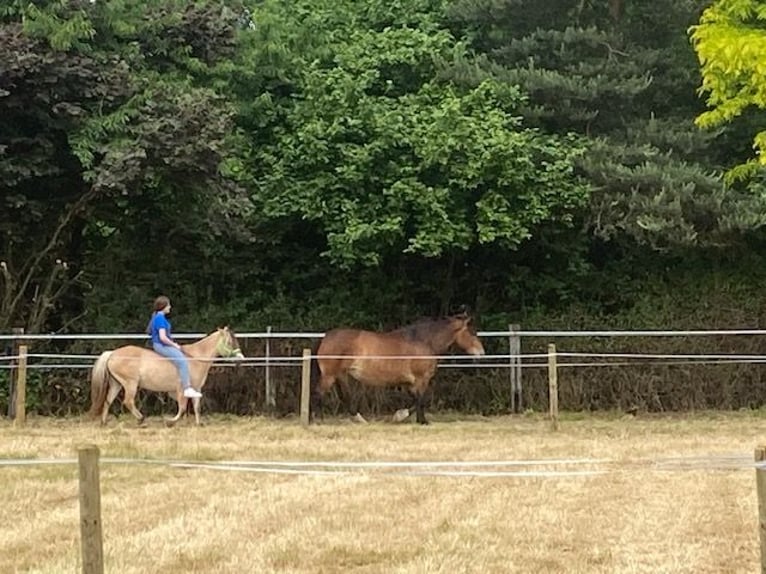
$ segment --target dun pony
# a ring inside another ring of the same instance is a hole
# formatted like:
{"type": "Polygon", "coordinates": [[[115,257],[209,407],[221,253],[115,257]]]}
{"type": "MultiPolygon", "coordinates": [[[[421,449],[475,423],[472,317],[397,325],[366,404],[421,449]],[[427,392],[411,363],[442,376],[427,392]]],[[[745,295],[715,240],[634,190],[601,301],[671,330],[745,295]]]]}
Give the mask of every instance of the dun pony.
{"type": "MultiPolygon", "coordinates": [[[[159,392],[164,392],[174,395],[178,403],[178,413],[167,422],[174,425],[186,410],[188,399],[183,394],[178,370],[170,360],[149,349],[132,345],[128,345],[101,354],[94,365],[91,374],[91,416],[100,416],[102,424],[106,423],[110,405],[123,388],[124,392],[123,403],[138,420],[140,424],[144,422],[144,416],[135,405],[135,397],[139,388],[159,392]]],[[[182,349],[189,359],[191,386],[199,391],[204,385],[214,357],[243,357],[235,335],[227,326],[216,330],[201,340],[191,344],[183,345],[182,349]]],[[[199,410],[199,398],[192,399],[196,423],[200,425],[199,410]]]]}

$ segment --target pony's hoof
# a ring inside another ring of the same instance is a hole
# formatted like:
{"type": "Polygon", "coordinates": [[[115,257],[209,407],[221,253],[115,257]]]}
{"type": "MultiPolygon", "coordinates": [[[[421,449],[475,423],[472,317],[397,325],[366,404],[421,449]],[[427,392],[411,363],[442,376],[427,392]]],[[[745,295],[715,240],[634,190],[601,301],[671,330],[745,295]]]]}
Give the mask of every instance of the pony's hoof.
{"type": "Polygon", "coordinates": [[[408,408],[404,408],[396,411],[391,419],[395,423],[400,423],[406,420],[410,416],[410,412],[408,408]]]}
{"type": "Polygon", "coordinates": [[[171,419],[165,419],[165,423],[166,427],[171,428],[175,426],[176,423],[177,422],[171,419]]]}
{"type": "Polygon", "coordinates": [[[367,422],[365,418],[359,413],[355,413],[357,414],[352,418],[353,423],[354,422],[366,424],[367,422]]]}
{"type": "Polygon", "coordinates": [[[141,427],[145,427],[146,425],[146,418],[144,417],[138,420],[138,426],[141,427]]]}

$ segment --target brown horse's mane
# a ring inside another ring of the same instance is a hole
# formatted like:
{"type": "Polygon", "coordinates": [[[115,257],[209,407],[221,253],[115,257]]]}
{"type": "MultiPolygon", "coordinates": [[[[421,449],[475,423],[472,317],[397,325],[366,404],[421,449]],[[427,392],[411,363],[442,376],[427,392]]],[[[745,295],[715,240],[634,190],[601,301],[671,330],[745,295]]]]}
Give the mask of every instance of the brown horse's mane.
{"type": "Polygon", "coordinates": [[[438,318],[421,318],[412,323],[405,325],[393,330],[394,333],[400,334],[412,340],[421,340],[435,331],[440,331],[448,325],[452,319],[451,317],[442,317],[438,318]]]}
{"type": "Polygon", "coordinates": [[[400,336],[409,341],[425,343],[435,351],[440,352],[444,346],[443,335],[448,332],[451,333],[453,321],[459,317],[451,316],[436,318],[424,318],[395,330],[391,332],[400,336]]]}

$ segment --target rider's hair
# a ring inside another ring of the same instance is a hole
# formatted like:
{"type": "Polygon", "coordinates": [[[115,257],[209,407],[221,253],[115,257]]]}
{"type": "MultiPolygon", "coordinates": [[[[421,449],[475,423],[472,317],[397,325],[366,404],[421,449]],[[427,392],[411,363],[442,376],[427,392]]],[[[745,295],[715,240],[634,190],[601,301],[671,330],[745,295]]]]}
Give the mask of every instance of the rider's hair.
{"type": "Polygon", "coordinates": [[[153,319],[157,312],[159,312],[170,304],[170,299],[166,296],[162,295],[157,297],[154,301],[153,306],[153,311],[150,319],[147,324],[146,331],[147,334],[151,334],[151,324],[153,319]]]}

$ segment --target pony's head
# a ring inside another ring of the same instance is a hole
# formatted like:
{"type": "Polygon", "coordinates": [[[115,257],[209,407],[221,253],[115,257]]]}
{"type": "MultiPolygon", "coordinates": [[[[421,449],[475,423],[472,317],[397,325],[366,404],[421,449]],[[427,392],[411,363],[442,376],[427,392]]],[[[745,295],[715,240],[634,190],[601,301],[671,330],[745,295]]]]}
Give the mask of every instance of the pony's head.
{"type": "Polygon", "coordinates": [[[449,320],[454,330],[454,344],[461,348],[464,352],[470,355],[479,356],[484,355],[485,351],[483,345],[477,335],[473,323],[473,318],[465,309],[457,314],[449,317],[449,320]]]}
{"type": "Polygon", "coordinates": [[[236,357],[237,358],[244,358],[244,357],[234,332],[228,326],[224,326],[217,329],[219,336],[216,345],[216,351],[219,356],[226,358],[236,357]]]}

